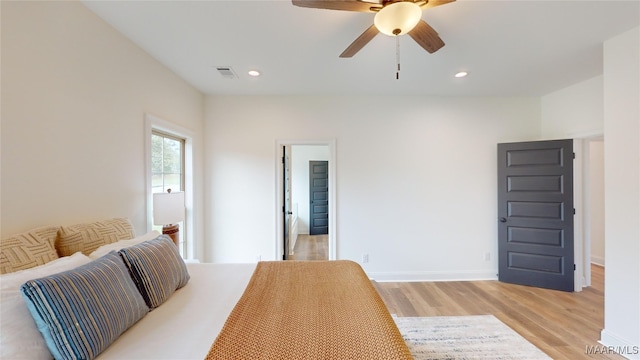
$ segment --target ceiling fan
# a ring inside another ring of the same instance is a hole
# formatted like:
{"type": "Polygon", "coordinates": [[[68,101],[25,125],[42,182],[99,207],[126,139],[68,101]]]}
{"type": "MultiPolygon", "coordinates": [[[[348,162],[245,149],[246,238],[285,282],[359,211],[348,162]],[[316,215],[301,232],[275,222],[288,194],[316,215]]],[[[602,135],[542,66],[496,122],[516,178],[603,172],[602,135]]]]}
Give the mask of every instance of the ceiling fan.
{"type": "Polygon", "coordinates": [[[374,23],[366,30],[352,43],[348,46],[340,56],[342,58],[350,58],[358,52],[380,32],[390,36],[399,36],[407,33],[421,46],[430,53],[434,53],[445,45],[436,31],[421,18],[422,10],[449,3],[456,0],[325,0],[292,0],[293,5],[301,7],[375,13],[374,23]]]}

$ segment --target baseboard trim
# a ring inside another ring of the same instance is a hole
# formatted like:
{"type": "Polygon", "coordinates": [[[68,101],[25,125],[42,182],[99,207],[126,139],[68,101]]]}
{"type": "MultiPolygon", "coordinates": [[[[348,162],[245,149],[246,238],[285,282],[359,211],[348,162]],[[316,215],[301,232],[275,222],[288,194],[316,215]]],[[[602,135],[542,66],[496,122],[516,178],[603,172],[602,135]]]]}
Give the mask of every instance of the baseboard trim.
{"type": "Polygon", "coordinates": [[[628,359],[633,360],[640,360],[640,345],[636,344],[632,344],[623,339],[607,330],[603,329],[601,332],[601,338],[599,343],[603,345],[605,349],[616,353],[628,359]]]}
{"type": "Polygon", "coordinates": [[[591,262],[597,265],[605,267],[605,259],[604,257],[592,255],[591,258],[591,262]]]}
{"type": "Polygon", "coordinates": [[[368,277],[378,282],[409,282],[432,281],[467,281],[490,280],[497,280],[497,269],[489,271],[484,270],[470,271],[459,271],[445,272],[441,271],[421,272],[367,272],[368,277]]]}

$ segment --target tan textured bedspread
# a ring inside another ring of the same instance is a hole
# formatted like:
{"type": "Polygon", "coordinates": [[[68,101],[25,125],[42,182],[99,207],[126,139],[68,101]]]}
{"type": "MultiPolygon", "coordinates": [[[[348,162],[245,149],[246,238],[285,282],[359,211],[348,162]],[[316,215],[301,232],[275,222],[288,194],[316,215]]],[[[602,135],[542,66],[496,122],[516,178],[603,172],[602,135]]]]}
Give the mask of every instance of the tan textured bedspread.
{"type": "Polygon", "coordinates": [[[350,261],[279,261],[259,263],[244,293],[229,316],[223,328],[210,349],[206,359],[413,359],[385,305],[360,266],[350,261]]]}

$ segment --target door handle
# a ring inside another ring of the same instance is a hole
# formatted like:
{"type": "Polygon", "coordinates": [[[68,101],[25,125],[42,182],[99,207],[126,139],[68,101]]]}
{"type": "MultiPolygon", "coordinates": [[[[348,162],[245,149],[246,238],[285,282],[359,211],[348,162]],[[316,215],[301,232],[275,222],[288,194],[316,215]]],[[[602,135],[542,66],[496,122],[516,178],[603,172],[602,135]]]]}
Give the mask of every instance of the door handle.
{"type": "Polygon", "coordinates": [[[287,211],[286,213],[287,215],[291,215],[294,214],[290,211],[287,211]]]}
{"type": "Polygon", "coordinates": [[[504,223],[508,220],[506,218],[502,217],[498,220],[501,222],[504,223]]]}

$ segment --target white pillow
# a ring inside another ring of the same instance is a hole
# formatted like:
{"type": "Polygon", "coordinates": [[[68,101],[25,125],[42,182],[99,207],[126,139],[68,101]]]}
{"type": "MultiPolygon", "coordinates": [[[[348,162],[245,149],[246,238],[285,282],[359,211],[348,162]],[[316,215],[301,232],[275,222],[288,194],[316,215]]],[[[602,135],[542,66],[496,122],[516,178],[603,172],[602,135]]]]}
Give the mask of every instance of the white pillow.
{"type": "Polygon", "coordinates": [[[85,264],[91,262],[90,258],[78,252],[70,256],[63,257],[36,267],[12,273],[0,275],[0,327],[2,331],[0,335],[0,359],[53,359],[47,347],[44,339],[38,330],[19,289],[21,285],[30,280],[47,276],[69,270],[85,264]]]}
{"type": "Polygon", "coordinates": [[[132,246],[140,243],[146,241],[154,239],[161,235],[156,229],[146,234],[127,240],[122,240],[112,243],[101,246],[90,254],[89,253],[89,257],[94,260],[103,256],[113,250],[118,251],[124,248],[132,246]]]}

